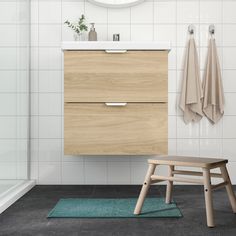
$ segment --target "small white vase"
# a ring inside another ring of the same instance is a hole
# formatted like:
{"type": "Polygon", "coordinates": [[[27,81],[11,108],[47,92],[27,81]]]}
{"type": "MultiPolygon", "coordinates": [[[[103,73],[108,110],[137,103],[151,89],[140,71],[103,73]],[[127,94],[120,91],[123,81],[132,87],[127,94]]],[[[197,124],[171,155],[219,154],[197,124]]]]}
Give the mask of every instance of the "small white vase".
{"type": "Polygon", "coordinates": [[[74,33],[74,40],[77,41],[85,41],[86,39],[86,37],[85,32],[80,33],[78,34],[79,33],[74,33]]]}

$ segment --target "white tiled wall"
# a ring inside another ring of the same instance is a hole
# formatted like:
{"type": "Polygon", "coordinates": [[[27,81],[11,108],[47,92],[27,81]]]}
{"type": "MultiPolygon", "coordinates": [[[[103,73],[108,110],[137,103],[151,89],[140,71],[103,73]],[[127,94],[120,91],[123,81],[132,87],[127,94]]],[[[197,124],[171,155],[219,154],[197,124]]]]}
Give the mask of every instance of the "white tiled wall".
{"type": "Polygon", "coordinates": [[[28,84],[29,78],[28,74],[29,68],[28,57],[29,53],[29,29],[29,0],[23,0],[19,1],[13,0],[0,0],[0,179],[27,179],[27,153],[28,107],[28,84]]]}
{"type": "MultiPolygon", "coordinates": [[[[123,9],[107,9],[93,5],[83,0],[32,0],[31,13],[32,20],[31,29],[32,46],[31,50],[32,112],[32,135],[31,144],[32,150],[31,177],[37,179],[38,184],[141,184],[146,168],[146,157],[105,157],[97,156],[83,157],[64,156],[63,151],[63,69],[62,65],[63,56],[60,46],[62,40],[73,40],[73,33],[62,23],[67,20],[76,20],[83,12],[90,23],[95,22],[99,40],[112,40],[112,33],[120,33],[121,40],[144,41],[158,40],[163,41],[171,41],[173,46],[169,56],[169,154],[226,157],[230,159],[229,169],[232,179],[236,183],[236,122],[236,62],[235,58],[236,52],[236,1],[230,0],[149,0],[135,7],[123,9]],[[200,123],[196,124],[185,125],[177,105],[178,97],[180,90],[184,48],[186,43],[188,24],[194,24],[196,29],[195,36],[199,51],[201,70],[203,70],[207,50],[208,26],[213,22],[216,27],[216,38],[221,62],[226,101],[225,116],[219,123],[213,126],[204,118],[200,123]]],[[[7,20],[10,16],[3,10],[0,15],[2,20],[7,20]]],[[[8,63],[9,58],[5,58],[4,63],[0,67],[8,63]]],[[[0,55],[6,54],[5,49],[1,49],[0,55]]],[[[7,84],[10,91],[12,84],[7,84]]],[[[15,51],[12,52],[7,55],[14,55],[15,51]]],[[[8,118],[7,122],[14,122],[8,118]]],[[[12,112],[10,108],[8,112],[12,112]]],[[[8,135],[12,135],[9,131],[8,135]]]]}

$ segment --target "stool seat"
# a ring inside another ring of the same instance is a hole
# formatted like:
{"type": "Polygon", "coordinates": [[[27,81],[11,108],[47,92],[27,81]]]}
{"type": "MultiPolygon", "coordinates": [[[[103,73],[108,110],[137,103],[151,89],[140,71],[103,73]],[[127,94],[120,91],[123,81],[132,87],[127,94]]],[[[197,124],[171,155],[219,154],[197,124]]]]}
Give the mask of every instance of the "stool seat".
{"type": "Polygon", "coordinates": [[[148,160],[149,165],[150,164],[161,165],[165,165],[184,166],[193,167],[208,168],[212,168],[221,165],[225,163],[225,165],[228,161],[227,159],[209,158],[192,157],[186,156],[173,156],[167,155],[169,156],[158,156],[148,160]]]}

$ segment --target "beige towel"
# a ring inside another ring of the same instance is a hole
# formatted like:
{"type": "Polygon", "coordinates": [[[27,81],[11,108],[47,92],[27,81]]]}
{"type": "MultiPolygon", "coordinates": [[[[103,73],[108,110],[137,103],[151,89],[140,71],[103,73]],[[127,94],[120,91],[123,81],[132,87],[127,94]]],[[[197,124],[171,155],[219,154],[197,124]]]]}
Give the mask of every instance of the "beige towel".
{"type": "Polygon", "coordinates": [[[209,40],[209,44],[207,60],[205,74],[203,82],[204,99],[203,100],[203,111],[207,118],[214,124],[218,121],[220,120],[224,113],[224,98],[223,87],[221,77],[221,73],[219,61],[217,53],[216,45],[214,37],[209,40]]]}
{"type": "Polygon", "coordinates": [[[201,83],[200,78],[200,70],[198,60],[198,56],[196,48],[196,46],[194,38],[191,38],[188,43],[187,48],[184,69],[182,85],[182,89],[180,97],[179,106],[182,109],[184,118],[184,122],[187,124],[192,121],[196,122],[201,120],[203,116],[202,109],[202,101],[203,95],[201,83]]]}

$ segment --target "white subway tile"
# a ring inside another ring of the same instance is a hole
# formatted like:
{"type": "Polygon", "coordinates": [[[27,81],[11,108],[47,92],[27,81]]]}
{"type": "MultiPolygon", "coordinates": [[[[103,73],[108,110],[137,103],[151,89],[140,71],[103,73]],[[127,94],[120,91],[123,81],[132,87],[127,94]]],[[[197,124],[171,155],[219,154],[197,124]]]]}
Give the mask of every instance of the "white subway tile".
{"type": "Polygon", "coordinates": [[[17,71],[16,77],[17,87],[17,92],[20,93],[28,93],[29,91],[29,82],[30,80],[29,71],[25,70],[21,71],[17,71]]]}
{"type": "Polygon", "coordinates": [[[51,115],[55,115],[58,116],[62,115],[61,102],[61,93],[40,93],[39,96],[39,115],[47,116],[51,115]]]}
{"type": "Polygon", "coordinates": [[[15,1],[0,1],[0,23],[10,23],[12,24],[17,22],[17,2],[15,1]]]}
{"type": "Polygon", "coordinates": [[[46,48],[40,48],[39,51],[39,69],[42,70],[61,70],[62,66],[62,53],[61,48],[50,48],[44,47],[46,48]]]}
{"type": "Polygon", "coordinates": [[[199,138],[199,123],[193,123],[185,124],[183,117],[177,117],[177,138],[199,138]]]}
{"type": "Polygon", "coordinates": [[[108,167],[107,180],[108,184],[130,184],[131,179],[130,172],[130,162],[124,162],[118,161],[120,162],[112,162],[108,161],[108,167]]]}
{"type": "Polygon", "coordinates": [[[155,25],[154,28],[154,39],[155,41],[164,42],[170,42],[172,46],[172,47],[176,46],[176,25],[172,24],[168,24],[170,25],[155,25]]]}
{"type": "Polygon", "coordinates": [[[97,162],[86,162],[85,160],[85,184],[107,184],[107,162],[101,162],[103,161],[97,162]]]}
{"type": "Polygon", "coordinates": [[[53,25],[49,24],[45,25],[39,25],[39,46],[49,46],[56,47],[54,46],[60,47],[61,45],[61,26],[59,23],[58,25],[52,24],[53,25]]]}
{"type": "Polygon", "coordinates": [[[31,127],[31,138],[38,138],[39,134],[39,117],[37,116],[31,116],[31,123],[30,121],[31,127]]]}
{"type": "Polygon", "coordinates": [[[39,92],[44,93],[48,93],[52,92],[56,93],[60,93],[62,90],[61,85],[62,87],[62,75],[61,71],[39,71],[39,92]]]}
{"type": "Polygon", "coordinates": [[[17,49],[15,48],[11,48],[4,47],[0,48],[0,70],[13,70],[17,69],[17,49]]]}
{"type": "Polygon", "coordinates": [[[38,183],[38,178],[39,180],[38,175],[38,162],[30,162],[30,179],[32,180],[36,180],[37,185],[38,183]]]}
{"type": "Polygon", "coordinates": [[[199,156],[199,140],[197,139],[177,139],[177,155],[184,155],[195,156],[199,156]]]}
{"type": "MultiPolygon", "coordinates": [[[[227,167],[227,168],[229,175],[230,178],[232,183],[235,184],[236,182],[236,177],[235,172],[236,166],[236,162],[229,162],[226,167],[227,167]]],[[[226,203],[228,200],[229,199],[225,199],[226,203]]]]}
{"type": "Polygon", "coordinates": [[[39,49],[36,47],[31,47],[31,51],[30,62],[31,73],[34,73],[33,70],[38,70],[39,68],[38,64],[39,62],[39,57],[38,59],[39,55],[39,49]]]}
{"type": "Polygon", "coordinates": [[[0,36],[1,34],[0,41],[0,46],[3,47],[10,47],[17,46],[18,41],[17,40],[17,29],[16,25],[1,25],[0,28],[0,36]]]}
{"type": "Polygon", "coordinates": [[[223,46],[229,47],[233,47],[236,46],[236,24],[224,24],[223,27],[223,34],[222,32],[223,40],[223,46]]]}
{"type": "Polygon", "coordinates": [[[17,154],[17,160],[18,162],[22,162],[27,163],[28,159],[28,140],[26,139],[17,139],[16,145],[17,147],[16,146],[17,154]]]}
{"type": "Polygon", "coordinates": [[[39,147],[39,139],[32,139],[31,137],[30,144],[30,161],[32,162],[36,162],[38,161],[39,147]]]}
{"type": "Polygon", "coordinates": [[[172,138],[170,139],[174,138],[175,140],[176,136],[176,125],[177,127],[176,120],[176,116],[168,116],[168,138],[172,138]]]}
{"type": "Polygon", "coordinates": [[[176,71],[174,70],[168,70],[168,91],[169,93],[173,93],[177,92],[176,85],[177,84],[176,71]]]}
{"type": "Polygon", "coordinates": [[[16,140],[14,139],[0,139],[0,163],[5,162],[15,162],[16,160],[16,140]]]}
{"type": "Polygon", "coordinates": [[[97,6],[94,4],[92,4],[87,1],[85,1],[85,15],[87,19],[87,23],[99,23],[106,24],[108,22],[107,19],[108,16],[107,9],[108,8],[97,6]]]}
{"type": "Polygon", "coordinates": [[[148,169],[148,165],[146,161],[142,161],[141,163],[141,161],[137,162],[138,161],[132,161],[131,164],[131,171],[130,169],[131,173],[130,172],[131,180],[131,184],[136,184],[141,185],[144,181],[146,173],[148,169]]]}
{"type": "Polygon", "coordinates": [[[15,71],[0,71],[0,92],[4,92],[8,93],[6,92],[12,93],[16,92],[16,78],[17,72],[15,71]]]}
{"type": "Polygon", "coordinates": [[[168,139],[168,155],[176,155],[177,153],[177,139],[168,139]]]}
{"type": "Polygon", "coordinates": [[[62,155],[61,142],[62,142],[61,139],[39,139],[39,154],[38,158],[39,162],[60,162],[61,160],[62,155]]]}
{"type": "Polygon", "coordinates": [[[236,92],[236,70],[227,70],[223,71],[223,82],[224,92],[236,92]]]}
{"type": "Polygon", "coordinates": [[[28,137],[28,130],[29,120],[28,116],[19,116],[16,118],[17,124],[17,128],[16,130],[17,134],[17,138],[22,139],[27,139],[28,137]]]}
{"type": "Polygon", "coordinates": [[[168,115],[175,116],[177,111],[176,112],[177,104],[177,97],[175,93],[169,93],[168,96],[168,115]]]}
{"type": "Polygon", "coordinates": [[[31,24],[39,23],[38,22],[39,15],[38,12],[39,14],[39,10],[38,1],[40,0],[31,0],[31,5],[30,3],[31,11],[31,24]]]}
{"type": "Polygon", "coordinates": [[[178,2],[177,0],[177,23],[198,23],[199,21],[199,3],[198,1],[194,1],[190,0],[190,1],[183,0],[179,0],[178,2]]]}
{"type": "Polygon", "coordinates": [[[168,69],[171,70],[175,70],[177,65],[176,56],[177,51],[176,48],[171,48],[171,50],[168,55],[168,69]]]}
{"type": "Polygon", "coordinates": [[[61,121],[61,117],[55,116],[40,116],[39,119],[39,138],[55,138],[53,139],[61,138],[61,127],[62,129],[61,121]]]}
{"type": "Polygon", "coordinates": [[[108,23],[111,24],[130,24],[130,8],[119,8],[115,9],[111,8],[108,8],[108,23]]]}
{"type": "Polygon", "coordinates": [[[222,140],[220,139],[210,139],[206,138],[208,139],[200,139],[200,156],[205,157],[220,158],[222,155],[222,140]]]}
{"type": "Polygon", "coordinates": [[[225,93],[225,113],[223,114],[228,115],[235,115],[236,117],[236,108],[235,104],[236,100],[236,93],[225,93]]]}
{"type": "MultiPolygon", "coordinates": [[[[78,21],[82,14],[84,14],[84,2],[80,1],[75,1],[73,0],[69,1],[65,1],[63,0],[62,3],[62,23],[63,23],[67,20],[74,22],[78,21]]],[[[86,16],[87,18],[87,13],[86,16]]]]}
{"type": "Polygon", "coordinates": [[[29,94],[27,93],[20,93],[16,94],[16,107],[17,105],[16,114],[19,116],[28,116],[29,114],[29,94]]]}
{"type": "Polygon", "coordinates": [[[223,3],[223,23],[236,23],[236,16],[235,12],[236,6],[236,2],[232,0],[224,0],[222,1],[223,3]]]}
{"type": "Polygon", "coordinates": [[[12,116],[8,117],[7,116],[3,116],[1,117],[0,118],[0,138],[10,139],[14,138],[12,139],[16,138],[16,117],[12,116]]]}
{"type": "Polygon", "coordinates": [[[131,40],[134,41],[152,41],[153,39],[153,25],[149,24],[151,25],[131,25],[131,40]]]}
{"type": "Polygon", "coordinates": [[[223,157],[230,160],[231,161],[236,162],[236,139],[224,139],[222,140],[223,150],[223,157]]]}
{"type": "Polygon", "coordinates": [[[39,184],[61,184],[61,163],[59,162],[39,162],[39,184]]]}
{"type": "Polygon", "coordinates": [[[39,23],[61,23],[61,0],[49,0],[51,1],[45,0],[39,0],[39,23]]]}
{"type": "Polygon", "coordinates": [[[0,94],[0,116],[12,116],[16,115],[17,110],[16,109],[16,94],[12,93],[14,94],[10,93],[11,94],[3,93],[5,94],[0,94]]]}
{"type": "Polygon", "coordinates": [[[29,65],[29,48],[27,47],[18,47],[17,50],[17,69],[20,70],[29,70],[30,66],[29,65]]]}
{"type": "Polygon", "coordinates": [[[153,2],[145,1],[145,2],[136,6],[132,7],[131,8],[131,24],[150,24],[154,22],[153,15],[153,2]]]}
{"type": "Polygon", "coordinates": [[[84,167],[83,162],[62,162],[62,184],[84,184],[84,167]]]}
{"type": "Polygon", "coordinates": [[[200,122],[200,138],[221,138],[222,136],[222,120],[213,125],[205,116],[200,122]]]}
{"type": "Polygon", "coordinates": [[[171,24],[176,23],[176,1],[170,1],[160,0],[156,0],[158,1],[154,1],[154,22],[158,24],[171,24]]]}
{"type": "Polygon", "coordinates": [[[36,116],[39,115],[39,94],[37,93],[31,93],[31,114],[32,116],[36,116]]]}
{"type": "Polygon", "coordinates": [[[206,0],[202,1],[200,0],[200,23],[208,23],[206,24],[213,23],[221,23],[222,21],[222,1],[216,0],[214,1],[210,0],[206,0]]]}
{"type": "Polygon", "coordinates": [[[223,65],[223,69],[236,69],[236,62],[235,58],[236,52],[236,47],[234,48],[226,47],[228,48],[223,48],[223,59],[224,57],[223,65]]]}
{"type": "Polygon", "coordinates": [[[16,167],[16,162],[2,162],[0,165],[0,179],[16,179],[17,175],[16,177],[16,171],[17,165],[16,167]]]}
{"type": "Polygon", "coordinates": [[[236,127],[236,116],[224,116],[223,121],[223,138],[236,138],[236,131],[235,133],[236,127]]]}

